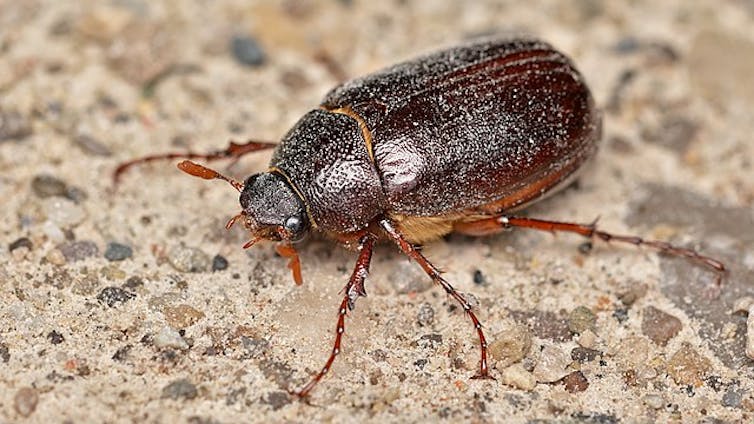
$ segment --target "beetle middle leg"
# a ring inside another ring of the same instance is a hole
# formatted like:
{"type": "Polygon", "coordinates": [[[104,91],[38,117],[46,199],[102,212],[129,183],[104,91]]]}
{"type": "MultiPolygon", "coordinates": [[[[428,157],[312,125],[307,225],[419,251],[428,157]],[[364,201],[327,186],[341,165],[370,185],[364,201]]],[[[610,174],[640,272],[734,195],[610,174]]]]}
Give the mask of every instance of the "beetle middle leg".
{"type": "Polygon", "coordinates": [[[345,331],[345,318],[347,311],[353,309],[354,294],[353,287],[363,291],[363,284],[368,274],[371,261],[374,243],[376,238],[373,234],[367,233],[360,239],[359,246],[360,252],[352,274],[343,291],[345,294],[339,306],[334,345],[330,355],[323,368],[315,375],[311,379],[303,388],[296,392],[290,392],[301,398],[306,397],[313,388],[327,373],[330,369],[336,357],[341,352],[341,345],[342,337],[345,331]]]}
{"type": "Polygon", "coordinates": [[[606,242],[618,242],[641,247],[648,247],[665,254],[684,258],[698,263],[710,269],[716,273],[716,278],[715,282],[717,287],[721,286],[722,279],[727,272],[726,266],[721,262],[708,256],[702,255],[695,250],[674,245],[667,242],[655,240],[647,240],[637,236],[618,235],[597,229],[596,222],[591,224],[581,224],[549,220],[501,215],[474,221],[455,224],[454,230],[461,233],[472,235],[483,235],[496,233],[512,227],[528,228],[552,233],[561,232],[568,232],[577,234],[590,239],[597,238],[606,242]]]}
{"type": "Polygon", "coordinates": [[[492,379],[489,373],[489,369],[487,359],[487,351],[488,345],[485,338],[481,323],[474,313],[470,304],[461,293],[454,288],[440,275],[440,271],[430,262],[421,253],[414,245],[407,241],[401,233],[393,226],[392,222],[387,219],[383,219],[378,222],[382,228],[388,235],[400,248],[402,252],[418,263],[432,280],[443,288],[447,294],[454,298],[461,306],[472,322],[478,335],[481,351],[480,368],[479,373],[472,378],[485,379],[492,379]]]}

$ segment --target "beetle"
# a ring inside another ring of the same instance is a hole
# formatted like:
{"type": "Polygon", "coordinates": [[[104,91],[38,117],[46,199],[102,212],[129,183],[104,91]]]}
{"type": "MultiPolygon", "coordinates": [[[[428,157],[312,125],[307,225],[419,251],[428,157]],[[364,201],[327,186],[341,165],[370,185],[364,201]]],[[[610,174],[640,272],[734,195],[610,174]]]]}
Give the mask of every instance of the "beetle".
{"type": "Polygon", "coordinates": [[[531,38],[482,38],[410,60],[332,88],[318,107],[304,115],[278,143],[251,141],[208,154],[174,153],[150,156],[124,163],[114,173],[116,179],[134,164],[169,158],[202,159],[238,158],[253,151],[275,148],[268,170],[251,176],[241,183],[187,159],[177,165],[181,170],[204,179],[224,179],[240,192],[241,212],[229,220],[226,229],[239,220],[252,236],[245,249],[262,240],[276,241],[278,253],[287,258],[296,283],[302,284],[301,266],[294,243],[313,230],[359,252],[339,307],[333,348],[323,368],[296,394],[305,398],[328,371],[341,349],[347,311],[354,309],[356,299],[367,294],[363,284],[369,272],[373,246],[378,240],[388,240],[421,266],[425,273],[462,307],[475,328],[480,347],[479,369],[474,378],[491,378],[487,358],[487,343],[481,323],[465,296],[456,290],[421,252],[419,246],[452,232],[487,236],[516,226],[552,232],[572,232],[588,238],[633,244],[699,262],[718,273],[718,285],[727,268],[721,262],[690,249],[632,236],[616,235],[597,229],[595,224],[579,224],[522,217],[513,214],[567,185],[597,150],[601,134],[601,115],[583,78],[569,58],[545,42],[531,38]]]}

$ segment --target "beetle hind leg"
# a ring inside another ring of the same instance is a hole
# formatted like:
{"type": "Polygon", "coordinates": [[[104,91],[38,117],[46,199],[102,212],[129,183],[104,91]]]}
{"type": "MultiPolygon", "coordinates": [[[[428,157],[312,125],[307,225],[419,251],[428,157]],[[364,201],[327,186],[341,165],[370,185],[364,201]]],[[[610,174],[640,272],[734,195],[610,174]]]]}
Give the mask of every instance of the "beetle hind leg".
{"type": "Polygon", "coordinates": [[[455,231],[470,235],[479,235],[494,234],[513,227],[528,228],[552,233],[563,232],[574,233],[589,239],[599,239],[606,242],[616,242],[633,245],[639,247],[647,247],[668,255],[684,258],[702,265],[716,273],[715,283],[717,288],[721,285],[723,277],[727,274],[727,267],[719,260],[701,254],[694,250],[674,245],[667,242],[655,240],[647,240],[637,236],[619,235],[600,230],[596,225],[596,221],[590,224],[582,224],[522,217],[500,215],[471,222],[457,223],[454,228],[455,231]]]}
{"type": "Polygon", "coordinates": [[[440,271],[430,262],[424,256],[415,245],[407,241],[401,233],[396,229],[390,221],[386,219],[382,219],[379,223],[382,228],[404,253],[419,264],[433,281],[444,289],[446,293],[458,302],[472,322],[477,333],[479,340],[481,353],[479,373],[472,377],[475,379],[494,379],[489,373],[489,368],[487,358],[487,352],[488,346],[481,323],[472,309],[471,305],[462,294],[458,292],[455,288],[442,277],[440,271]]]}
{"type": "Polygon", "coordinates": [[[376,237],[371,234],[366,234],[361,238],[359,246],[360,252],[352,274],[344,289],[345,294],[340,304],[338,311],[338,317],[333,348],[323,368],[315,375],[310,380],[303,388],[298,391],[291,391],[290,393],[301,398],[307,397],[310,392],[329,371],[336,357],[341,352],[341,347],[342,337],[345,331],[345,318],[347,311],[353,309],[353,287],[363,287],[364,281],[368,274],[372,256],[373,247],[376,237]]]}

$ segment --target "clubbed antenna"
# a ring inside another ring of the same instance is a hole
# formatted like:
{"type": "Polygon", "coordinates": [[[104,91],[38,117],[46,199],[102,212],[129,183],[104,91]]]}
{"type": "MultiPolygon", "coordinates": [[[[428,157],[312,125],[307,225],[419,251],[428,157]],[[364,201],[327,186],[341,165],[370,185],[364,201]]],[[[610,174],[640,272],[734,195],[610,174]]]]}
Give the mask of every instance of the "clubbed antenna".
{"type": "Polygon", "coordinates": [[[178,168],[184,172],[193,176],[209,180],[214,179],[220,179],[225,181],[232,185],[237,190],[241,192],[245,186],[242,183],[225,176],[216,171],[188,160],[184,160],[177,165],[178,168]]]}

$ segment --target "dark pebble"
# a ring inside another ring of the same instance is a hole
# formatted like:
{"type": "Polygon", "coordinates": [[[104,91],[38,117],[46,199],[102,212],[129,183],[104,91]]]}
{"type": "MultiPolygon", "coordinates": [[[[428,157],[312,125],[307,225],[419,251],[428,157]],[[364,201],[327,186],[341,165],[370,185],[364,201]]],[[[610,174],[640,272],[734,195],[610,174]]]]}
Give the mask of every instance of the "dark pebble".
{"type": "Polygon", "coordinates": [[[417,343],[421,348],[425,348],[435,349],[442,345],[443,339],[442,335],[434,333],[432,334],[426,334],[421,336],[417,343]]]}
{"type": "Polygon", "coordinates": [[[240,339],[245,350],[244,359],[249,358],[259,358],[263,356],[265,352],[269,350],[270,344],[267,340],[260,338],[252,338],[244,336],[241,336],[240,339]]]}
{"type": "Polygon", "coordinates": [[[30,250],[31,250],[33,246],[31,240],[25,237],[22,237],[9,244],[9,251],[12,252],[17,249],[19,248],[23,248],[24,247],[30,250]]]}
{"type": "Polygon", "coordinates": [[[122,286],[124,289],[128,289],[129,290],[134,291],[138,288],[144,286],[144,283],[142,278],[138,276],[132,276],[131,278],[130,276],[122,286]]]}
{"type": "Polygon", "coordinates": [[[111,156],[112,152],[108,147],[98,140],[91,136],[87,134],[81,134],[74,137],[74,143],[79,147],[85,152],[91,155],[96,156],[106,157],[111,156]]]}
{"type": "Polygon", "coordinates": [[[650,306],[643,309],[643,318],[641,327],[642,333],[658,345],[663,346],[667,345],[668,341],[677,335],[682,330],[682,324],[679,319],[656,308],[650,306]]]}
{"type": "Polygon", "coordinates": [[[167,398],[176,400],[181,399],[191,400],[197,397],[198,393],[196,386],[187,379],[180,379],[172,382],[163,388],[161,398],[167,398]]]}
{"type": "Polygon", "coordinates": [[[619,309],[615,309],[612,315],[619,323],[623,323],[627,321],[629,317],[628,314],[628,309],[622,308],[617,308],[619,309]]]}
{"type": "Polygon", "coordinates": [[[112,359],[116,361],[124,361],[128,356],[133,347],[133,345],[129,344],[120,348],[113,354],[112,359]]]}
{"type": "Polygon", "coordinates": [[[65,194],[65,197],[74,202],[78,204],[82,202],[88,198],[88,194],[83,190],[77,187],[68,187],[68,188],[65,194]]]}
{"type": "Polygon", "coordinates": [[[99,250],[96,244],[93,241],[84,240],[78,241],[64,243],[58,246],[59,249],[68,262],[72,262],[82,260],[86,258],[96,256],[99,254],[99,250]]]}
{"type": "Polygon", "coordinates": [[[287,392],[279,391],[269,392],[266,397],[261,399],[262,403],[270,405],[273,410],[279,410],[284,406],[291,403],[291,396],[287,392]]]}
{"type": "Polygon", "coordinates": [[[242,36],[234,36],[231,41],[231,50],[234,57],[239,63],[249,66],[260,66],[265,63],[266,59],[265,53],[255,38],[248,36],[242,36]]]}
{"type": "Polygon", "coordinates": [[[215,271],[219,271],[227,269],[229,264],[226,258],[220,255],[216,255],[213,257],[212,264],[212,270],[215,271]]]}
{"type": "Polygon", "coordinates": [[[602,356],[602,352],[597,350],[581,347],[577,347],[571,350],[571,358],[575,361],[581,363],[590,362],[597,358],[598,356],[602,356]]]}
{"type": "Polygon", "coordinates": [[[421,304],[417,313],[417,323],[423,327],[430,326],[434,321],[435,312],[433,308],[430,304],[425,302],[421,304]]]}
{"type": "Polygon", "coordinates": [[[2,359],[2,362],[5,363],[9,362],[11,356],[10,353],[8,346],[4,343],[0,343],[0,359],[2,359]]]}
{"type": "Polygon", "coordinates": [[[104,257],[110,261],[121,261],[127,259],[131,257],[133,252],[131,247],[126,245],[115,242],[110,242],[107,246],[104,257]]]}
{"type": "Polygon", "coordinates": [[[52,344],[56,345],[61,343],[65,341],[64,336],[60,333],[55,330],[53,330],[47,334],[47,338],[49,339],[52,344]]]}
{"type": "Polygon", "coordinates": [[[486,279],[481,270],[475,270],[473,274],[473,282],[478,285],[482,285],[486,283],[486,279]]]}
{"type": "Polygon", "coordinates": [[[581,371],[575,371],[563,377],[563,382],[565,386],[566,391],[570,393],[576,393],[585,391],[589,387],[589,383],[588,381],[581,371]]]}
{"type": "Polygon", "coordinates": [[[586,241],[588,242],[581,243],[578,247],[578,249],[580,253],[585,255],[589,253],[590,253],[593,248],[593,245],[591,241],[586,241]]]}
{"type": "Polygon", "coordinates": [[[16,111],[6,111],[0,110],[0,142],[7,140],[19,140],[25,138],[33,133],[33,129],[30,121],[26,118],[16,111]]]}
{"type": "Polygon", "coordinates": [[[121,288],[117,287],[110,286],[105,288],[101,290],[97,297],[98,300],[103,303],[110,307],[114,307],[119,303],[123,303],[135,297],[136,295],[121,288]]]}
{"type": "Polygon", "coordinates": [[[49,174],[39,174],[32,179],[31,186],[33,191],[38,197],[43,198],[58,196],[65,196],[68,190],[67,185],[65,182],[49,174]]]}

